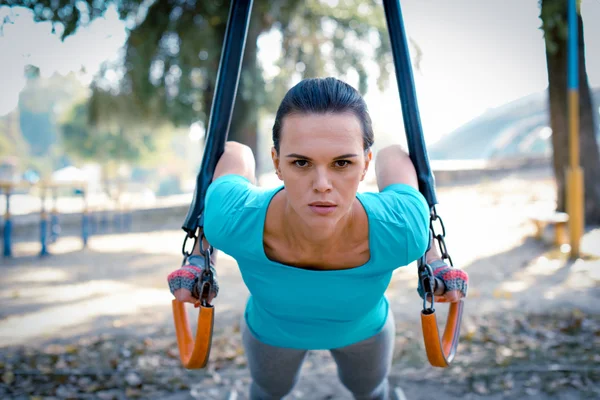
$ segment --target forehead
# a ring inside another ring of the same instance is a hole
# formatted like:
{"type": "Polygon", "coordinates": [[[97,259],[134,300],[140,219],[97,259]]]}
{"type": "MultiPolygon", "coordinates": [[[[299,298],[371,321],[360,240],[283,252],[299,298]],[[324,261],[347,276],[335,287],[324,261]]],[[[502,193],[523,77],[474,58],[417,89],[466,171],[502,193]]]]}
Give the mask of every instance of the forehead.
{"type": "Polygon", "coordinates": [[[313,113],[288,115],[283,120],[280,143],[281,147],[290,148],[321,148],[324,150],[329,149],[333,150],[343,148],[354,148],[358,145],[362,150],[363,142],[363,137],[362,126],[359,119],[354,114],[346,112],[347,113],[331,113],[319,114],[313,113]]]}

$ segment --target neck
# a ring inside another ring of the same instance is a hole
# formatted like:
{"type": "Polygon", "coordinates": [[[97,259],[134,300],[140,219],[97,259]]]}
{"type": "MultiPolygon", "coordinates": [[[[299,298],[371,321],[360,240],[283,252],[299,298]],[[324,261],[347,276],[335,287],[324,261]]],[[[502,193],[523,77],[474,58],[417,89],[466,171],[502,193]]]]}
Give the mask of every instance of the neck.
{"type": "Polygon", "coordinates": [[[322,253],[330,251],[338,247],[341,240],[346,240],[351,229],[353,211],[352,209],[345,215],[335,223],[330,225],[312,226],[306,223],[288,204],[285,209],[285,219],[287,223],[286,235],[290,244],[291,242],[294,247],[304,251],[316,251],[322,253]]]}

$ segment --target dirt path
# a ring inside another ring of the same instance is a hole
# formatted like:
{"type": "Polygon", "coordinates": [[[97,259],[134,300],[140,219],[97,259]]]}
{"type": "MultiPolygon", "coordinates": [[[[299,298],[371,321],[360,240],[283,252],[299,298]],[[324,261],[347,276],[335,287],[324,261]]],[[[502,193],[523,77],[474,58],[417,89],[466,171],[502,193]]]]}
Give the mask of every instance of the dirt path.
{"type": "MultiPolygon", "coordinates": [[[[88,249],[80,252],[77,238],[63,238],[52,249],[54,256],[41,259],[35,256],[39,245],[34,242],[18,242],[14,250],[16,258],[2,261],[3,278],[0,282],[0,324],[1,368],[0,397],[17,398],[36,385],[59,398],[112,398],[225,399],[236,386],[239,399],[244,399],[248,378],[236,328],[248,294],[233,259],[221,253],[218,263],[221,292],[216,302],[215,342],[209,370],[188,372],[180,369],[176,356],[169,295],[164,277],[180,264],[181,233],[176,222],[149,232],[94,237],[88,249]],[[47,365],[53,370],[64,370],[64,379],[53,386],[54,378],[37,379],[38,364],[47,365]],[[101,366],[103,371],[88,374],[74,370],[101,366]],[[75,347],[47,347],[53,343],[75,347]]],[[[437,371],[427,366],[420,338],[419,315],[421,303],[416,293],[416,265],[401,269],[395,274],[387,292],[397,323],[397,354],[392,381],[401,385],[409,399],[429,399],[433,393],[446,399],[515,398],[525,395],[541,399],[575,399],[593,393],[599,382],[598,370],[572,371],[574,359],[554,354],[563,371],[542,370],[551,361],[543,358],[526,360],[540,349],[529,346],[524,357],[509,353],[519,346],[515,338],[533,338],[571,326],[580,324],[575,336],[598,347],[597,302],[600,297],[600,231],[589,232],[582,245],[592,256],[571,264],[563,253],[530,238],[534,229],[526,218],[532,207],[551,206],[554,191],[549,181],[509,179],[472,186],[440,189],[438,213],[443,216],[448,233],[447,245],[455,263],[470,272],[471,284],[464,320],[457,364],[451,370],[437,371]],[[549,391],[545,389],[557,376],[567,380],[549,391]],[[549,317],[536,322],[532,315],[545,315],[549,317]],[[521,369],[509,370],[514,363],[521,369]],[[573,384],[574,375],[582,382],[573,384]]],[[[333,362],[326,352],[314,352],[304,365],[301,380],[289,399],[350,399],[347,391],[338,383],[333,362]]],[[[557,333],[544,341],[562,346],[569,337],[557,333]]],[[[586,353],[594,353],[583,344],[577,364],[581,366],[586,353]]],[[[443,306],[437,319],[443,323],[443,306]]],[[[589,359],[597,366],[600,360],[589,359]]]]}

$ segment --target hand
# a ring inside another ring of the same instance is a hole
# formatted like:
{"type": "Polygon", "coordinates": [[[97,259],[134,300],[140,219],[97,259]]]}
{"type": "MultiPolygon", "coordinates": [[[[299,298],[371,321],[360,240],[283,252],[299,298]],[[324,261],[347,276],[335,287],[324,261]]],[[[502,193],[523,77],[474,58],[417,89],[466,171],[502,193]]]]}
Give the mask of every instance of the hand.
{"type": "MultiPolygon", "coordinates": [[[[204,257],[197,255],[192,255],[187,259],[188,263],[170,274],[167,279],[169,286],[171,292],[178,301],[191,303],[198,307],[200,303],[199,296],[200,297],[198,284],[201,280],[205,265],[204,257]]],[[[209,305],[217,295],[219,288],[214,268],[211,264],[210,268],[213,274],[213,285],[207,299],[209,305]]]]}
{"type": "Polygon", "coordinates": [[[428,264],[432,267],[434,276],[437,283],[437,289],[434,293],[435,302],[457,302],[461,299],[467,297],[468,281],[468,275],[465,271],[449,266],[442,260],[434,260],[428,264]]]}
{"type": "MultiPolygon", "coordinates": [[[[174,290],[173,294],[176,299],[181,302],[193,303],[196,308],[200,305],[200,299],[193,297],[191,291],[184,288],[174,290]]],[[[211,290],[208,296],[207,302],[211,305],[212,301],[216,296],[215,292],[211,290]]]]}
{"type": "MultiPolygon", "coordinates": [[[[458,302],[462,298],[466,297],[461,291],[457,290],[446,291],[444,281],[438,278],[435,278],[438,283],[438,289],[434,294],[435,303],[436,302],[444,303],[448,302],[452,303],[453,302],[458,302]]],[[[428,300],[431,299],[429,295],[428,300]]],[[[468,275],[467,278],[468,281],[468,275]]]]}
{"type": "MultiPolygon", "coordinates": [[[[435,302],[439,302],[443,303],[448,302],[457,302],[461,299],[467,297],[468,281],[468,275],[465,271],[451,267],[444,261],[440,259],[434,260],[427,260],[432,269],[435,281],[435,285],[434,298],[435,302]]],[[[422,299],[424,295],[424,291],[419,280],[418,292],[422,299]]],[[[430,295],[428,295],[427,301],[431,300],[430,295]]]]}

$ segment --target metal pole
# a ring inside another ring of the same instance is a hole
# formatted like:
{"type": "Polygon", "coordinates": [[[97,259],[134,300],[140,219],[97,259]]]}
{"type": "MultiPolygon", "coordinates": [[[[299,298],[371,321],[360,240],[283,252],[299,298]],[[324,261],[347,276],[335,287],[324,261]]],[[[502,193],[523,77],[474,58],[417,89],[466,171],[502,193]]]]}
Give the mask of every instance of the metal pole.
{"type": "Polygon", "coordinates": [[[11,241],[12,229],[12,225],[10,213],[10,202],[11,188],[9,183],[4,186],[5,193],[6,205],[4,220],[3,245],[3,256],[8,258],[12,257],[12,245],[11,241]]]}
{"type": "Polygon", "coordinates": [[[41,201],[40,224],[40,243],[41,245],[40,256],[45,256],[49,255],[47,246],[48,232],[48,217],[47,212],[45,206],[47,186],[43,183],[40,187],[41,193],[41,201]]]}
{"type": "Polygon", "coordinates": [[[567,204],[567,209],[569,216],[569,228],[571,252],[571,258],[578,258],[580,254],[580,242],[584,229],[584,177],[583,170],[580,165],[579,114],[579,49],[577,0],[568,0],[568,88],[569,148],[570,162],[566,172],[567,204]]]}
{"type": "Polygon", "coordinates": [[[86,183],[81,189],[81,193],[83,205],[82,210],[82,220],[81,233],[83,248],[87,247],[88,243],[90,228],[89,223],[88,200],[87,193],[88,195],[88,186],[86,183]]]}

